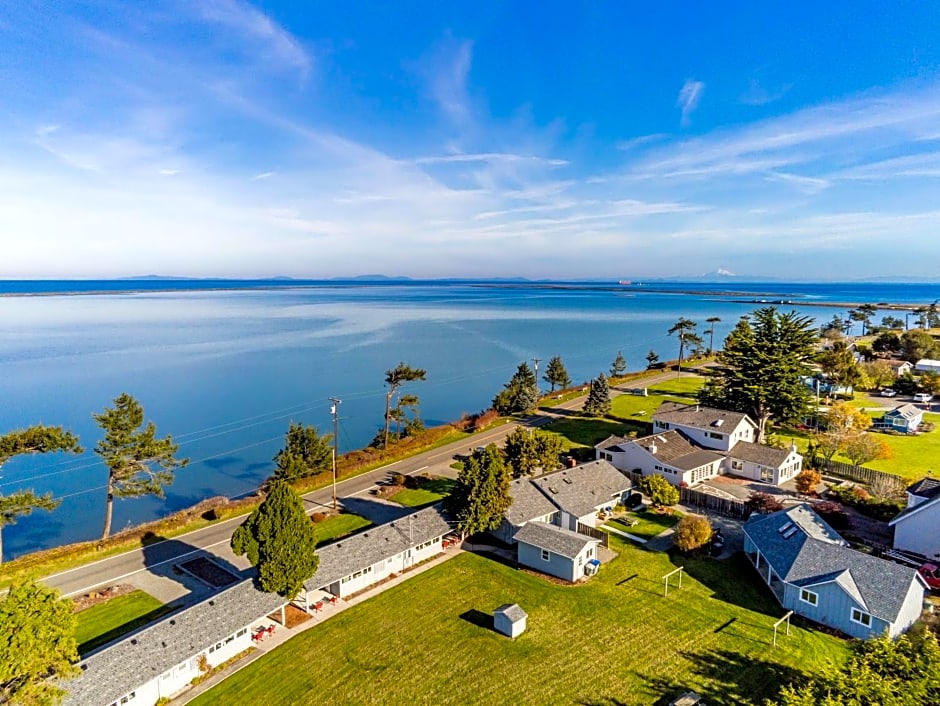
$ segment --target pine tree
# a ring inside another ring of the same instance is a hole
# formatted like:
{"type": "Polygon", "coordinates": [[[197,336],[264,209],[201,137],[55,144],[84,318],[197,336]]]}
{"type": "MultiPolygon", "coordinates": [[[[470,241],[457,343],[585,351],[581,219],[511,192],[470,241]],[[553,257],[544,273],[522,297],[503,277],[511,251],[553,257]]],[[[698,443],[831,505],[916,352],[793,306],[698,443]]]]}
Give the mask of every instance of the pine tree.
{"type": "Polygon", "coordinates": [[[320,435],[316,427],[290,422],[285,438],[285,446],[275,456],[276,469],[271,480],[283,480],[288,482],[307,477],[331,468],[332,460],[332,434],[320,435]]]}
{"type": "Polygon", "coordinates": [[[392,417],[391,401],[398,389],[407,382],[420,381],[426,380],[426,370],[412,367],[401,361],[395,368],[386,371],[385,380],[387,387],[385,406],[385,417],[384,428],[383,447],[387,449],[390,425],[392,417]]]}
{"type": "Polygon", "coordinates": [[[262,589],[291,599],[299,593],[305,581],[316,572],[319,560],[315,550],[317,540],[314,526],[304,510],[301,498],[289,485],[281,481],[276,481],[271,484],[268,495],[262,503],[232,535],[231,546],[236,555],[246,554],[250,562],[258,568],[259,583],[262,589]]]}
{"type": "Polygon", "coordinates": [[[482,451],[475,452],[465,463],[458,476],[454,491],[447,501],[450,512],[457,520],[459,532],[465,536],[496,529],[500,526],[505,512],[511,504],[512,500],[509,493],[511,474],[496,446],[491,444],[482,451]]]}
{"type": "Polygon", "coordinates": [[[0,603],[0,703],[46,705],[58,703],[65,693],[58,685],[58,680],[77,675],[80,671],[72,664],[78,661],[75,633],[75,618],[71,601],[60,598],[59,592],[36,582],[15,583],[0,603]]]}
{"type": "Polygon", "coordinates": [[[621,351],[618,351],[617,355],[613,361],[610,370],[610,377],[619,377],[625,375],[627,368],[627,363],[621,351]]]}
{"type": "Polygon", "coordinates": [[[106,408],[102,414],[93,414],[94,419],[105,433],[105,438],[98,443],[95,450],[109,469],[105,523],[102,538],[106,539],[110,535],[114,497],[137,497],[151,494],[164,498],[163,486],[171,484],[174,479],[174,470],[186,466],[189,459],[175,459],[179,446],[168,436],[162,439],[155,438],[156,428],[152,421],[143,426],[144,415],[142,406],[131,396],[125,393],[115,399],[113,408],[106,408]]]}
{"type": "MultiPolygon", "coordinates": [[[[41,453],[66,452],[80,454],[84,451],[79,444],[78,437],[60,427],[49,427],[39,424],[22,430],[17,430],[0,436],[0,468],[14,456],[41,453]]],[[[2,531],[5,526],[15,524],[18,518],[29,515],[36,509],[51,511],[57,508],[60,502],[53,499],[51,493],[37,495],[31,490],[20,490],[5,496],[0,493],[0,563],[3,556],[2,531]]]]}
{"type": "Polygon", "coordinates": [[[694,332],[697,323],[681,316],[680,318],[668,331],[668,335],[678,334],[679,344],[679,353],[677,370],[681,373],[681,367],[686,346],[693,344],[696,340],[701,344],[701,340],[694,332]]]}
{"type": "Polygon", "coordinates": [[[589,416],[603,416],[609,413],[611,408],[611,404],[609,387],[607,379],[603,373],[600,373],[597,378],[591,381],[589,393],[583,409],[583,413],[589,416]]]}
{"type": "Polygon", "coordinates": [[[497,395],[493,401],[493,408],[500,414],[524,414],[534,410],[538,402],[538,393],[535,375],[525,361],[519,365],[511,379],[497,395]]]}
{"type": "Polygon", "coordinates": [[[659,361],[659,356],[654,350],[650,349],[645,358],[647,362],[647,369],[651,369],[656,366],[659,361]]]}
{"type": "Polygon", "coordinates": [[[551,385],[551,390],[553,393],[557,386],[560,389],[565,389],[571,385],[571,381],[562,360],[559,356],[554,356],[549,361],[543,379],[551,385]]]}

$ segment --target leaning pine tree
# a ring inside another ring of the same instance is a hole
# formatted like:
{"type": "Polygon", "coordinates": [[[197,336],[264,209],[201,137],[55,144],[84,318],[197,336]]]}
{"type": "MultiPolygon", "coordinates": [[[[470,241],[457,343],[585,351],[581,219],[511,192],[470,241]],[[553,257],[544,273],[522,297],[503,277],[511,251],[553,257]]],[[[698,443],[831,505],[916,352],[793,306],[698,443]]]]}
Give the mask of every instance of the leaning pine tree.
{"type": "Polygon", "coordinates": [[[591,381],[589,393],[583,408],[583,414],[590,416],[603,416],[609,413],[611,408],[611,403],[609,387],[606,376],[601,372],[596,379],[591,381]]]}
{"type": "Polygon", "coordinates": [[[301,498],[286,482],[273,481],[270,486],[269,493],[264,501],[232,535],[231,548],[238,555],[247,554],[249,561],[257,567],[260,586],[264,590],[291,599],[299,593],[305,581],[316,572],[319,559],[315,551],[316,541],[315,528],[304,510],[301,498]]]}

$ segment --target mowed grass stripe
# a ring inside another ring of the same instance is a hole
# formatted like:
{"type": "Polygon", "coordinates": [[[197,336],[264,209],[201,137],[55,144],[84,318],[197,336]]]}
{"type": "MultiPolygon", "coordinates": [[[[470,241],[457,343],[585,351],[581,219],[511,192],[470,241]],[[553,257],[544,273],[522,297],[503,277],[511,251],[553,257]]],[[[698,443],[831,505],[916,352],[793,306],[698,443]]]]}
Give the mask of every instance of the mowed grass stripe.
{"type": "Polygon", "coordinates": [[[682,589],[671,588],[669,597],[663,599],[661,575],[678,565],[668,556],[614,542],[622,556],[602,568],[600,575],[582,587],[562,587],[475,555],[464,554],[407,581],[298,636],[196,700],[196,704],[259,702],[270,704],[546,704],[595,703],[613,699],[625,704],[650,704],[680,685],[720,699],[717,704],[750,704],[776,693],[780,673],[821,670],[845,658],[846,643],[826,635],[794,627],[776,650],[771,647],[772,623],[783,611],[756,585],[757,578],[742,557],[722,562],[676,559],[688,566],[682,589]],[[513,641],[460,617],[472,611],[488,614],[505,602],[519,602],[529,615],[528,632],[513,641]]]}

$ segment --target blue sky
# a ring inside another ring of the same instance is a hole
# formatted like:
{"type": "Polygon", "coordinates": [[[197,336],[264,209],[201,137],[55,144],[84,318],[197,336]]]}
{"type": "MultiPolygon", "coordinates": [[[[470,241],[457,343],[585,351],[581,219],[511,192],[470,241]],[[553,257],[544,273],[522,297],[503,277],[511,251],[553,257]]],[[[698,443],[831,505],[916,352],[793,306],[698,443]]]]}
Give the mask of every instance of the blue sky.
{"type": "Polygon", "coordinates": [[[0,277],[105,277],[153,273],[195,276],[330,276],[375,273],[416,276],[643,277],[696,275],[722,268],[737,274],[820,279],[940,275],[940,4],[927,2],[633,3],[249,3],[242,0],[50,3],[21,0],[0,4],[0,277]]]}

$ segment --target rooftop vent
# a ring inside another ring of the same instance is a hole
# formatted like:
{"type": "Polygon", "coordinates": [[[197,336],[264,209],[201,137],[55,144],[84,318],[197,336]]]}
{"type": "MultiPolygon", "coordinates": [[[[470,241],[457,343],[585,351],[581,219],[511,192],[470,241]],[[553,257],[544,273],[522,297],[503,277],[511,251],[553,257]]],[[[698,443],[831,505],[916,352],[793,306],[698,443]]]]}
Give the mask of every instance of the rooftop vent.
{"type": "Polygon", "coordinates": [[[783,525],[779,528],[778,527],[778,532],[782,534],[783,533],[794,526],[794,523],[789,521],[783,525]]]}
{"type": "Polygon", "coordinates": [[[793,526],[785,532],[782,535],[784,539],[788,539],[794,535],[798,530],[797,526],[793,526]]]}
{"type": "Polygon", "coordinates": [[[171,619],[169,622],[170,625],[175,625],[176,623],[175,619],[171,619]]]}
{"type": "Polygon", "coordinates": [[[663,436],[660,435],[656,437],[660,442],[665,443],[667,442],[666,438],[663,436]]]}
{"type": "Polygon", "coordinates": [[[138,644],[138,640],[135,638],[134,638],[130,640],[130,641],[132,645],[136,645],[138,644]]]}
{"type": "Polygon", "coordinates": [[[658,449],[657,445],[654,443],[649,445],[648,449],[649,453],[653,454],[654,455],[657,453],[658,449]]]}
{"type": "Polygon", "coordinates": [[[724,421],[723,419],[718,419],[714,421],[713,420],[712,425],[714,427],[721,427],[724,421]]]}
{"type": "Polygon", "coordinates": [[[558,493],[557,489],[551,486],[550,485],[548,489],[551,493],[556,494],[558,493]]]}
{"type": "Polygon", "coordinates": [[[208,603],[210,606],[214,606],[215,605],[215,601],[213,600],[209,600],[208,603]]]}
{"type": "Polygon", "coordinates": [[[572,481],[571,479],[566,477],[567,478],[563,478],[563,482],[570,485],[571,483],[572,485],[572,481]]]}

